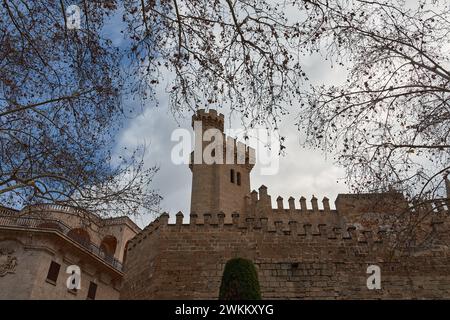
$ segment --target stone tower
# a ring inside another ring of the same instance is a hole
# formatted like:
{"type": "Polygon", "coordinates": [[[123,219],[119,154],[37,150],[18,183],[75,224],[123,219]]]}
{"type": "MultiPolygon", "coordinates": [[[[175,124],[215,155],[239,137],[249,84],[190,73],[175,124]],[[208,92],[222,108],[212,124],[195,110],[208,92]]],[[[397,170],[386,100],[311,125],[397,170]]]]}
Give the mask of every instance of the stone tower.
{"type": "Polygon", "coordinates": [[[218,114],[216,110],[206,111],[200,108],[192,118],[192,126],[195,132],[196,146],[191,155],[191,161],[189,166],[192,172],[191,213],[196,213],[201,220],[204,213],[216,214],[220,212],[225,213],[225,221],[230,222],[232,212],[244,212],[250,189],[250,173],[254,164],[254,150],[224,134],[224,114],[218,114]],[[210,155],[216,158],[213,163],[205,161],[205,155],[210,155]]]}

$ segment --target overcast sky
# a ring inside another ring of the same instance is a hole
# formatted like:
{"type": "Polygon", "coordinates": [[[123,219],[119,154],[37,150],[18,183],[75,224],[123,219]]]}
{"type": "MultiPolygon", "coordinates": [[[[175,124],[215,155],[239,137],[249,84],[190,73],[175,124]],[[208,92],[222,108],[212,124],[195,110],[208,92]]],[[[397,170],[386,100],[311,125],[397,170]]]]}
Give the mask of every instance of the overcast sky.
{"type": "MultiPolygon", "coordinates": [[[[191,130],[191,114],[185,114],[185,118],[174,118],[168,105],[168,97],[164,89],[170,79],[170,75],[166,75],[166,81],[161,83],[156,90],[157,107],[155,101],[145,104],[139,115],[127,121],[117,138],[117,150],[123,147],[130,148],[143,143],[150,144],[145,160],[147,166],[158,165],[160,169],[153,181],[153,187],[164,198],[160,206],[160,212],[167,211],[171,216],[172,221],[177,211],[182,211],[185,215],[189,215],[192,175],[187,165],[176,165],[171,160],[171,151],[177,142],[171,141],[171,135],[174,130],[181,127],[191,130]]],[[[287,207],[287,199],[292,195],[296,200],[296,204],[298,208],[298,200],[303,194],[309,201],[314,194],[320,200],[325,196],[330,197],[332,208],[337,194],[349,192],[344,183],[344,170],[333,163],[333,156],[323,154],[316,150],[305,149],[301,147],[299,141],[302,135],[295,125],[295,120],[300,110],[299,106],[294,105],[289,109],[290,114],[284,117],[280,134],[286,137],[287,154],[279,159],[279,172],[274,176],[261,175],[258,164],[254,168],[251,177],[251,189],[257,189],[262,183],[268,187],[268,192],[272,197],[272,203],[280,194],[283,198],[287,207]]],[[[338,84],[346,79],[345,69],[335,66],[331,69],[331,63],[318,56],[304,58],[302,66],[311,81],[315,84],[338,84]]],[[[123,46],[123,35],[119,32],[123,27],[120,11],[105,26],[106,31],[116,46],[123,46]]],[[[230,123],[228,110],[218,110],[226,115],[225,129],[240,129],[238,117],[232,118],[230,123]]],[[[156,217],[150,215],[146,215],[136,221],[142,228],[156,217]]],[[[417,5],[416,0],[407,0],[406,5],[411,8],[417,5]]],[[[290,11],[289,18],[295,19],[295,11],[290,11]]]]}
{"type": "MultiPolygon", "coordinates": [[[[191,114],[186,114],[184,118],[175,118],[170,111],[168,104],[168,96],[164,91],[165,82],[157,90],[158,107],[154,102],[145,104],[142,114],[130,120],[120,133],[118,139],[118,147],[132,147],[143,143],[150,144],[145,160],[147,166],[157,165],[161,168],[153,181],[153,186],[164,199],[161,203],[160,210],[169,212],[172,222],[177,211],[189,214],[191,191],[191,184],[192,174],[187,165],[176,165],[171,160],[171,152],[176,143],[171,140],[171,133],[178,128],[185,128],[191,131],[191,114]]],[[[299,199],[303,194],[308,200],[314,195],[321,200],[325,195],[333,202],[338,193],[347,192],[343,179],[344,175],[344,170],[333,164],[332,155],[325,155],[319,151],[306,149],[300,146],[301,135],[295,125],[295,120],[299,106],[295,106],[290,109],[290,114],[284,117],[281,134],[286,137],[286,155],[279,158],[279,172],[274,175],[261,175],[260,165],[257,163],[251,174],[251,189],[257,189],[263,184],[267,186],[273,202],[279,194],[283,197],[287,208],[287,199],[291,196],[295,197],[297,208],[299,199]]],[[[304,60],[304,68],[309,74],[312,81],[319,83],[336,83],[345,78],[344,70],[337,70],[318,57],[311,57],[304,60]]],[[[229,114],[226,110],[222,109],[218,111],[226,114],[225,129],[240,129],[239,120],[236,115],[229,121],[229,114]]],[[[136,219],[136,221],[142,228],[155,218],[150,214],[136,219]]]]}

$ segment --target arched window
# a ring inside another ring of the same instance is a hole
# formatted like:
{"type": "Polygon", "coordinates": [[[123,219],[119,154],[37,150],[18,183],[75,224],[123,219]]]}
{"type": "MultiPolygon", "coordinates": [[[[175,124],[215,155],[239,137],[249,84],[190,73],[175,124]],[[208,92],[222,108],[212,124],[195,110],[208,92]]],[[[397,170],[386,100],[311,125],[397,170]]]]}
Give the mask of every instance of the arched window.
{"type": "Polygon", "coordinates": [[[86,247],[89,247],[90,245],[90,238],[89,233],[85,230],[81,228],[74,228],[76,229],[72,229],[68,232],[68,236],[80,244],[86,247]]]}
{"type": "Polygon", "coordinates": [[[237,182],[237,186],[238,184],[240,187],[241,183],[241,176],[240,172],[237,172],[236,178],[237,182]]]}
{"type": "Polygon", "coordinates": [[[117,240],[115,237],[111,235],[108,235],[103,238],[103,239],[100,246],[100,250],[106,255],[104,256],[112,257],[110,258],[114,257],[117,245],[117,240]]]}
{"type": "Polygon", "coordinates": [[[234,183],[234,171],[232,168],[230,171],[230,182],[233,183],[234,183]]]}

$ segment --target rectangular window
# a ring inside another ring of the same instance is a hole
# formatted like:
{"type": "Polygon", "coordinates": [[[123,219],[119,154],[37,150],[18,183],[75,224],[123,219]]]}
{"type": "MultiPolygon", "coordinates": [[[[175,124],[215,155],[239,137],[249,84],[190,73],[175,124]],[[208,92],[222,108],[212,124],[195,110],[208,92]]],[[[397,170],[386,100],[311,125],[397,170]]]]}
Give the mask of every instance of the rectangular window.
{"type": "Polygon", "coordinates": [[[47,280],[48,280],[53,283],[56,283],[59,273],[61,265],[57,263],[53,261],[52,261],[49,268],[47,276],[47,280]]]}
{"type": "Polygon", "coordinates": [[[89,300],[95,300],[96,292],[97,288],[97,284],[93,282],[90,282],[90,283],[88,291],[87,298],[89,300]]]}
{"type": "Polygon", "coordinates": [[[234,171],[235,170],[231,169],[230,174],[230,182],[233,183],[234,183],[234,171]]]}
{"type": "Polygon", "coordinates": [[[240,172],[237,172],[237,177],[236,175],[237,181],[237,185],[239,185],[240,187],[241,183],[241,176],[240,172]]]}

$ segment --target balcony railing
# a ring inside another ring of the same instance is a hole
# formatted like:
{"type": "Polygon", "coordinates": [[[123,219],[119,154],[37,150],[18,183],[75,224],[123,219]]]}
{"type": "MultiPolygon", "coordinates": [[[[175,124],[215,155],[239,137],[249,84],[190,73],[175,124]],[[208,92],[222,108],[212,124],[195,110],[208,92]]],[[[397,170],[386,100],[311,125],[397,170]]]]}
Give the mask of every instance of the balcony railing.
{"type": "Polygon", "coordinates": [[[86,250],[93,254],[118,271],[122,271],[122,263],[112,256],[107,254],[96,245],[86,239],[70,233],[71,228],[59,220],[54,219],[40,218],[25,216],[0,215],[0,226],[18,227],[30,229],[45,229],[55,231],[64,235],[81,245],[86,250]]]}
{"type": "MultiPolygon", "coordinates": [[[[33,204],[35,205],[30,205],[24,208],[21,212],[24,212],[28,214],[38,212],[51,212],[51,211],[74,215],[81,217],[85,217],[91,220],[100,227],[116,224],[127,224],[137,233],[142,230],[127,216],[115,217],[110,217],[102,218],[93,213],[84,210],[57,204],[33,204]]],[[[8,215],[8,212],[2,212],[2,207],[0,207],[0,215],[8,215]]],[[[13,211],[14,213],[17,211],[13,211]]]]}

